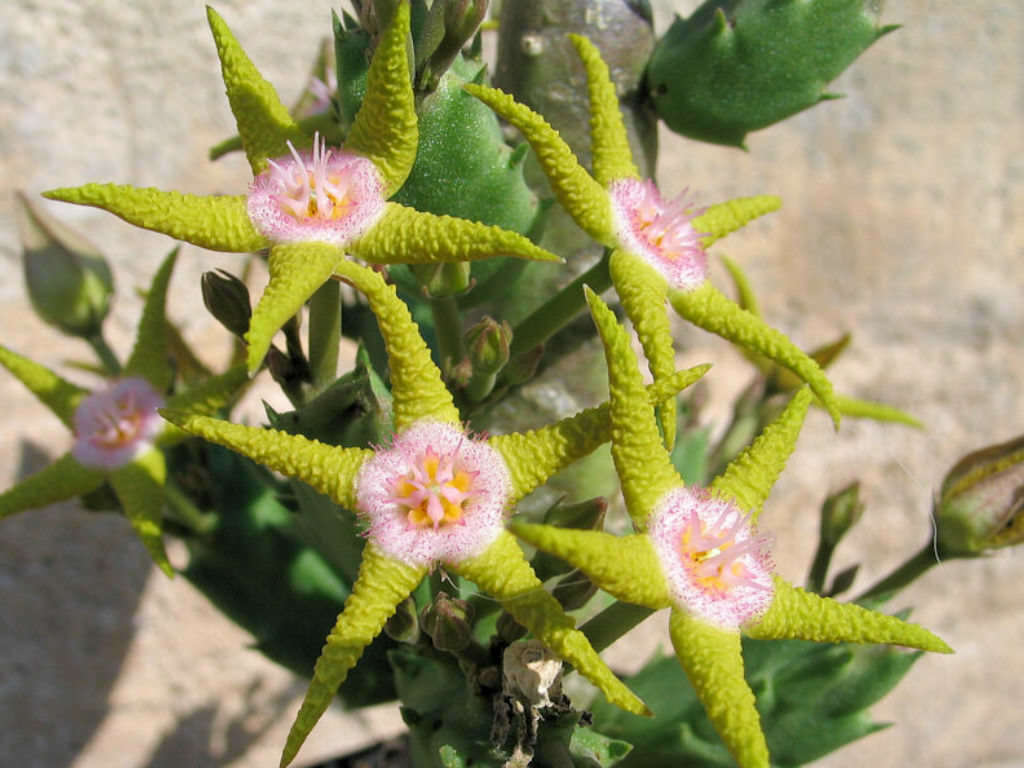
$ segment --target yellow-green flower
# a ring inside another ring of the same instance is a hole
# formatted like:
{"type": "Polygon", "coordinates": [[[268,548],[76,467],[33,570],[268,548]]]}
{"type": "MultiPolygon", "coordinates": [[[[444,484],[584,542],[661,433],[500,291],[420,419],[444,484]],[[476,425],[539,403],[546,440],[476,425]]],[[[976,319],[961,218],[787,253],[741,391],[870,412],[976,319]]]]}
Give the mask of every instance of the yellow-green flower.
{"type": "MultiPolygon", "coordinates": [[[[588,78],[593,176],[581,166],[566,143],[542,117],[501,91],[472,83],[464,87],[519,129],[530,143],[559,200],[582,229],[611,250],[609,266],[612,279],[626,313],[634,323],[655,380],[675,370],[669,320],[664,305],[666,297],[679,314],[699,326],[788,367],[809,383],[838,425],[839,414],[829,382],[817,364],[783,335],[725,298],[708,282],[705,247],[760,215],[779,208],[777,197],[765,196],[737,199],[698,212],[682,200],[664,201],[653,182],[641,180],[631,154],[613,83],[596,47],[583,37],[569,36],[583,62],[588,78]]],[[[663,405],[662,424],[667,445],[673,445],[675,429],[674,401],[663,405]]]]}
{"type": "Polygon", "coordinates": [[[252,316],[249,330],[247,363],[250,374],[259,367],[276,332],[329,277],[346,253],[373,263],[459,262],[499,256],[558,260],[519,234],[466,220],[428,214],[388,201],[404,183],[415,161],[419,135],[406,48],[410,13],[408,2],[402,2],[381,38],[368,71],[366,96],[341,149],[330,148],[317,136],[306,136],[218,15],[208,8],[209,21],[220,57],[224,82],[243,146],[255,177],[248,195],[200,196],[123,185],[93,184],[49,191],[46,197],[105,209],[131,223],[213,250],[247,252],[269,247],[270,281],[252,316]]]}
{"type": "Polygon", "coordinates": [[[637,362],[626,334],[600,299],[590,292],[587,299],[606,348],[611,395],[612,451],[627,507],[638,533],[619,537],[600,532],[512,523],[513,532],[540,549],[563,558],[618,599],[653,609],[671,608],[670,633],[677,656],[721,738],[742,768],[768,768],[770,759],[752,694],[744,676],[739,632],[758,638],[795,638],[823,642],[871,642],[892,643],[938,652],[951,652],[943,641],[919,626],[851,604],[844,604],[798,589],[772,573],[766,538],[754,527],[764,501],[791,452],[812,398],[806,387],[799,391],[779,418],[705,490],[684,487],[660,439],[652,408],[644,394],[637,362]]]}
{"type": "Polygon", "coordinates": [[[121,376],[92,394],[44,367],[0,346],[0,363],[25,384],[74,433],[74,447],[48,467],[0,494],[0,519],[28,509],[40,507],[88,493],[109,482],[125,514],[155,562],[169,577],[174,574],[163,548],[161,529],[167,468],[162,448],[188,436],[185,432],[162,421],[157,412],[162,405],[199,413],[210,413],[223,406],[247,379],[241,366],[182,393],[164,397],[174,378],[168,358],[168,325],[164,314],[167,289],[177,252],[176,248],[162,264],[147,295],[136,342],[121,376]]]}
{"type": "MultiPolygon", "coordinates": [[[[278,431],[237,425],[206,417],[164,412],[168,419],[190,432],[231,448],[275,470],[304,481],[346,509],[353,510],[367,523],[367,539],[357,580],[317,663],[312,682],[285,746],[282,765],[289,763],[362,653],[396,609],[432,568],[441,566],[472,581],[499,600],[504,608],[548,647],[593,682],[610,701],[634,713],[646,713],[646,708],[610,671],[534,573],[514,538],[504,530],[504,517],[517,502],[559,470],[611,438],[607,405],[590,409],[543,429],[483,438],[468,433],[406,305],[376,272],[347,261],[337,265],[338,274],[366,295],[385,339],[391,374],[395,435],[389,445],[371,449],[332,446],[278,431]]],[[[664,401],[705,373],[706,365],[665,378],[648,392],[654,402],[664,401]]]]}

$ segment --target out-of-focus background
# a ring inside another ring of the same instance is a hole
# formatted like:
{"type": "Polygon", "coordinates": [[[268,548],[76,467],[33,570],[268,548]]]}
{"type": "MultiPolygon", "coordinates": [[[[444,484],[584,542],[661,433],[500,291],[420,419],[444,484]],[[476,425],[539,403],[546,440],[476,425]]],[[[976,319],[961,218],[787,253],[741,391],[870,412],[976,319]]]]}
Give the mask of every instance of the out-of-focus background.
{"type": "MultiPolygon", "coordinates": [[[[862,560],[857,588],[867,587],[928,538],[931,498],[948,466],[967,451],[1024,433],[1024,225],[1014,215],[1024,208],[1024,14],[1016,2],[966,3],[890,0],[882,20],[906,25],[871,48],[832,88],[847,95],[749,137],[749,153],[662,135],[660,177],[668,195],[687,185],[705,202],[769,191],[783,196],[785,209],[729,239],[725,251],[748,270],[769,321],[809,348],[851,330],[855,343],[831,372],[843,393],[890,402],[911,411],[929,426],[924,432],[849,420],[837,437],[823,415],[813,416],[762,520],[776,532],[776,559],[784,576],[802,583],[816,539],[817,509],[825,493],[859,478],[868,516],[840,551],[838,567],[862,560]]],[[[16,516],[0,525],[0,750],[11,766],[87,768],[274,765],[304,685],[247,648],[249,640],[181,579],[168,580],[155,571],[123,521],[65,504],[16,516]]],[[[93,181],[120,181],[198,193],[242,191],[251,177],[240,154],[210,165],[205,152],[234,131],[201,2],[23,0],[6,9],[0,28],[0,316],[4,344],[52,366],[89,351],[42,325],[30,311],[21,275],[11,193],[93,181]]],[[[957,561],[932,571],[896,601],[958,650],[954,657],[925,657],[874,714],[896,725],[818,763],[826,767],[905,765],[989,768],[1024,765],[1024,745],[1019,726],[1019,682],[1024,676],[1023,551],[1009,551],[977,562],[957,561]]],[[[330,32],[330,2],[222,1],[216,6],[287,103],[302,87],[316,42],[330,32]]],[[[145,285],[172,243],[92,209],[49,206],[103,249],[113,264],[121,293],[108,324],[117,351],[127,353],[139,308],[132,289],[145,285]]],[[[65,429],[9,375],[1,375],[0,485],[37,470],[70,445],[65,429]]],[[[238,268],[238,257],[184,248],[173,280],[170,314],[213,361],[227,353],[227,339],[199,304],[199,274],[214,267],[238,268]]],[[[301,755],[306,763],[399,730],[397,712],[385,708],[324,718],[301,755]]],[[[709,381],[725,396],[742,388],[751,372],[727,344],[686,329],[686,360],[715,362],[709,381]]],[[[666,29],[672,7],[687,15],[697,2],[655,2],[658,31],[666,29]]],[[[664,635],[657,619],[643,631],[652,650],[664,635]]],[[[723,396],[712,414],[724,419],[723,396]]]]}

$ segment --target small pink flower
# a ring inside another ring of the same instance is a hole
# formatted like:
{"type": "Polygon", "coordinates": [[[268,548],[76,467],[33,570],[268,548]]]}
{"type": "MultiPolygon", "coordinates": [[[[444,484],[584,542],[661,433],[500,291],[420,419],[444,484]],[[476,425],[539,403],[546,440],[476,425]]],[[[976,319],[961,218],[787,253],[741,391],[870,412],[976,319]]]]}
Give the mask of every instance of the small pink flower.
{"type": "Polygon", "coordinates": [[[679,487],[666,494],[652,514],[648,531],[665,573],[672,599],[678,608],[724,629],[737,629],[762,615],[770,605],[774,592],[772,576],[773,564],[767,551],[768,537],[756,532],[748,515],[743,513],[734,503],[714,496],[705,489],[679,487]]]}
{"type": "Polygon", "coordinates": [[[609,190],[618,238],[625,249],[643,258],[665,278],[673,289],[688,290],[698,287],[707,277],[707,258],[699,240],[705,235],[694,230],[691,220],[702,212],[684,201],[685,191],[674,200],[668,202],[664,201],[652,180],[621,179],[613,183],[609,190]]]}
{"type": "Polygon", "coordinates": [[[143,378],[122,378],[112,382],[108,388],[93,393],[83,399],[75,410],[73,420],[75,440],[72,450],[73,457],[84,466],[110,470],[123,466],[153,447],[154,440],[163,427],[163,420],[156,411],[164,405],[164,399],[143,378]]]}
{"type": "Polygon", "coordinates": [[[368,536],[387,554],[403,562],[423,566],[443,562],[456,563],[484,552],[502,530],[511,484],[507,467],[499,454],[484,441],[475,440],[453,424],[421,420],[396,436],[390,448],[378,450],[362,467],[356,481],[357,511],[369,521],[368,536]]]}
{"type": "Polygon", "coordinates": [[[312,149],[299,153],[289,141],[290,156],[269,160],[269,167],[253,180],[248,195],[247,212],[255,227],[266,237],[275,242],[322,242],[343,246],[359,237],[375,224],[385,209],[384,184],[372,161],[355,153],[326,147],[325,141],[316,133],[312,149]]]}

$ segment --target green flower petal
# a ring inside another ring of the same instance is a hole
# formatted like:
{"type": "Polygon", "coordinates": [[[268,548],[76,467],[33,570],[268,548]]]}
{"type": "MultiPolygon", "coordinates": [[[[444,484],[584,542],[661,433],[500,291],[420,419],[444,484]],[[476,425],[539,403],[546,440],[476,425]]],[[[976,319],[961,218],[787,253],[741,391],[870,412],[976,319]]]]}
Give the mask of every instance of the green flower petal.
{"type": "MultiPolygon", "coordinates": [[[[220,375],[209,378],[183,392],[175,394],[167,400],[167,409],[173,411],[182,411],[200,415],[210,415],[224,407],[238,395],[243,387],[250,382],[245,366],[237,365],[220,375]]],[[[176,426],[168,423],[158,438],[158,445],[170,445],[188,437],[188,433],[176,426]]]]}
{"type": "Polygon", "coordinates": [[[511,96],[499,90],[475,84],[466,84],[464,88],[489,106],[498,114],[521,131],[531,145],[560,203],[582,229],[598,241],[613,248],[616,244],[611,206],[606,190],[586,172],[564,140],[541,116],[525,106],[517,103],[511,96]]]}
{"type": "Polygon", "coordinates": [[[844,416],[852,418],[864,418],[884,422],[901,423],[915,428],[924,429],[923,423],[911,415],[895,407],[880,403],[853,398],[837,394],[836,399],[840,412],[844,416]]]}
{"type": "Polygon", "coordinates": [[[393,400],[393,417],[396,432],[400,432],[413,423],[424,418],[456,424],[461,422],[460,416],[424,341],[404,302],[398,298],[395,287],[387,284],[377,272],[344,260],[337,268],[337,273],[366,296],[379,324],[388,354],[393,400]]]}
{"type": "Polygon", "coordinates": [[[759,437],[728,465],[724,473],[714,480],[711,485],[712,490],[734,500],[741,509],[750,511],[755,521],[794,448],[812,398],[811,392],[805,387],[797,392],[785,409],[772,423],[765,428],[759,437]]]}
{"type": "Polygon", "coordinates": [[[578,35],[568,35],[582,61],[587,74],[589,99],[592,160],[594,178],[603,187],[608,187],[611,182],[625,178],[638,178],[639,174],[633,160],[614,84],[598,49],[585,37],[578,35]]]}
{"type": "Polygon", "coordinates": [[[617,536],[598,531],[559,528],[548,525],[536,525],[513,522],[508,526],[512,533],[541,550],[561,558],[585,573],[592,582],[620,600],[658,610],[669,606],[671,601],[660,563],[648,536],[644,534],[617,536]]]}
{"type": "Polygon", "coordinates": [[[940,653],[953,653],[952,649],[939,638],[921,626],[850,603],[843,603],[811,593],[791,585],[780,577],[775,576],[775,597],[765,616],[755,623],[743,629],[744,633],[752,637],[765,639],[794,638],[820,642],[889,643],[940,653]]]}
{"type": "Polygon", "coordinates": [[[647,401],[636,359],[625,330],[619,325],[611,311],[598,296],[586,288],[586,296],[596,325],[604,343],[608,369],[610,398],[610,416],[613,432],[612,453],[627,508],[638,530],[644,530],[647,517],[664,494],[682,483],[669,458],[657,429],[653,410],[647,401]]]}
{"type": "Polygon", "coordinates": [[[162,540],[162,521],[164,501],[164,488],[167,470],[164,455],[160,450],[152,449],[128,464],[113,471],[108,478],[122,506],[124,513],[156,564],[169,577],[174,577],[174,571],[166,556],[162,540]]]}
{"type": "Polygon", "coordinates": [[[527,562],[519,545],[508,531],[502,531],[494,543],[481,555],[448,567],[498,599],[506,611],[527,628],[552,651],[570,664],[602,691],[609,702],[635,714],[651,714],[646,706],[612,673],[582,633],[574,628],[575,620],[567,615],[554,597],[547,592],[527,562]]]}
{"type": "Polygon", "coordinates": [[[744,198],[739,198],[710,206],[703,213],[692,220],[692,225],[696,231],[707,235],[701,242],[705,248],[728,234],[739,229],[752,220],[768,213],[778,210],[783,202],[779,197],[772,195],[762,195],[744,198]]]}
{"type": "Polygon", "coordinates": [[[744,678],[740,636],[738,632],[719,629],[677,610],[672,610],[670,621],[670,635],[678,658],[715,728],[740,768],[769,768],[770,763],[768,749],[755,705],[755,698],[744,678]]]}
{"type": "MultiPolygon", "coordinates": [[[[523,433],[513,433],[491,437],[488,443],[504,457],[512,479],[513,488],[511,505],[547,481],[552,475],[611,439],[612,426],[609,414],[610,407],[607,402],[542,428],[523,433]]],[[[711,365],[703,365],[676,372],[646,388],[648,403],[653,406],[666,401],[698,380],[710,369],[711,365]]]]}
{"type": "Polygon", "coordinates": [[[258,370],[269,349],[274,335],[333,274],[336,266],[343,258],[343,251],[336,246],[314,242],[276,245],[271,249],[268,263],[270,280],[264,292],[253,312],[245,339],[248,345],[247,356],[247,366],[251,375],[258,370]]]}
{"type": "Polygon", "coordinates": [[[158,232],[211,250],[233,252],[253,252],[265,247],[270,243],[255,229],[248,216],[245,196],[198,196],[150,188],[141,188],[125,185],[91,183],[78,187],[54,189],[43,193],[44,197],[71,203],[101,208],[136,226],[158,232]]]}
{"type": "Polygon", "coordinates": [[[163,409],[161,413],[165,419],[191,434],[231,449],[275,471],[299,479],[330,498],[342,508],[355,509],[354,480],[361,466],[374,453],[368,449],[330,446],[298,435],[291,435],[277,430],[246,426],[192,413],[163,409]]]}
{"type": "Polygon", "coordinates": [[[173,373],[168,356],[168,326],[166,318],[166,299],[169,282],[180,247],[175,247],[165,259],[158,270],[147,294],[133,349],[124,369],[125,376],[139,376],[147,380],[158,393],[166,392],[172,383],[173,373]]]}
{"type": "Polygon", "coordinates": [[[88,493],[101,486],[107,475],[103,472],[85,467],[75,460],[69,453],[62,456],[49,466],[25,479],[0,495],[0,520],[25,510],[41,507],[88,493]]]}
{"type": "Polygon", "coordinates": [[[406,42],[409,35],[410,11],[408,2],[402,2],[395,11],[391,23],[381,36],[367,73],[366,94],[345,141],[345,149],[356,152],[369,158],[380,172],[385,184],[385,197],[390,198],[403,184],[411,171],[417,152],[419,136],[406,42]]]}
{"type": "Polygon", "coordinates": [[[286,142],[290,139],[297,146],[308,141],[280,100],[273,86],[263,78],[220,16],[208,5],[207,10],[208,19],[220,59],[223,79],[232,112],[235,117],[240,138],[254,175],[265,170],[267,157],[272,158],[288,153],[286,142]]]}
{"type": "Polygon", "coordinates": [[[291,763],[302,744],[332,700],[337,690],[366,647],[380,634],[386,621],[393,615],[397,607],[420,583],[427,569],[404,564],[381,553],[371,541],[364,548],[357,579],[316,663],[311,683],[287,738],[280,763],[281,768],[291,763]]]}
{"type": "MultiPolygon", "coordinates": [[[[669,375],[675,370],[675,356],[669,318],[665,304],[667,285],[665,279],[641,259],[625,251],[614,250],[609,259],[609,270],[621,303],[627,315],[632,322],[646,356],[651,374],[656,381],[669,375]]],[[[677,411],[675,398],[664,401],[659,410],[666,449],[671,451],[675,443],[677,411]]]]}
{"type": "Polygon", "coordinates": [[[535,245],[520,234],[469,220],[427,213],[394,203],[388,203],[383,216],[364,236],[346,246],[350,253],[369,262],[385,264],[402,263],[410,264],[472,261],[503,256],[507,256],[547,261],[562,261],[557,256],[535,245]]]}
{"type": "Polygon", "coordinates": [[[743,310],[719,292],[707,281],[703,286],[686,292],[669,289],[669,302],[681,316],[698,326],[741,346],[763,355],[793,371],[809,384],[831,416],[837,428],[840,420],[838,405],[830,382],[816,362],[797,347],[782,333],[769,326],[756,316],[743,310]]]}
{"type": "Polygon", "coordinates": [[[45,367],[0,345],[0,363],[5,367],[17,378],[48,408],[70,429],[74,429],[73,420],[75,410],[82,399],[89,394],[88,391],[64,379],[45,367]]]}

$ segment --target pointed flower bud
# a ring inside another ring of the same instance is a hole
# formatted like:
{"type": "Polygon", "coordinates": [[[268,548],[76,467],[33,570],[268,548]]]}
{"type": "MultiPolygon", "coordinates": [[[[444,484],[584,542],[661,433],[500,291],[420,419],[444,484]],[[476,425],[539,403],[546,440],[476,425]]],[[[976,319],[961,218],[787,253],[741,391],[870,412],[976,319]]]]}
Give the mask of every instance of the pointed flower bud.
{"type": "Polygon", "coordinates": [[[410,597],[399,603],[394,614],[387,621],[384,626],[384,631],[389,637],[398,642],[410,644],[416,643],[420,636],[420,627],[414,600],[410,597]]]}
{"type": "Polygon", "coordinates": [[[71,453],[79,463],[86,467],[109,470],[123,466],[153,447],[153,443],[164,422],[156,411],[164,405],[164,400],[145,379],[132,377],[116,380],[106,389],[98,391],[82,399],[74,414],[75,442],[71,453]]]}
{"type": "Polygon", "coordinates": [[[677,487],[666,494],[651,516],[649,534],[663,568],[671,597],[676,607],[721,629],[736,630],[762,616],[771,604],[774,596],[772,572],[773,563],[767,552],[768,538],[755,530],[750,515],[742,512],[735,504],[704,489],[677,487]]]}
{"type": "Polygon", "coordinates": [[[472,640],[472,630],[473,608],[467,601],[456,599],[443,592],[439,592],[431,603],[425,607],[420,616],[420,626],[430,636],[435,648],[442,651],[457,653],[466,648],[472,640]]]}
{"type": "Polygon", "coordinates": [[[385,554],[410,565],[433,567],[438,561],[456,563],[482,553],[503,530],[504,516],[512,488],[508,470],[501,456],[485,442],[473,439],[457,426],[424,419],[395,437],[390,449],[381,448],[363,466],[356,481],[357,508],[370,522],[368,535],[385,554]]]}
{"type": "Polygon", "coordinates": [[[511,326],[506,322],[499,323],[489,316],[485,316],[466,332],[466,347],[475,373],[496,374],[507,364],[510,358],[510,347],[512,336],[511,326]]]}
{"type": "Polygon", "coordinates": [[[109,311],[113,285],[112,274],[104,258],[94,247],[75,232],[31,205],[23,193],[17,192],[16,197],[19,234],[22,243],[24,271],[29,296],[34,309],[43,320],[71,336],[90,337],[99,333],[102,323],[109,311]]]}
{"type": "Polygon", "coordinates": [[[1024,542],[1024,435],[1008,442],[978,450],[962,458],[950,471],[944,480],[935,513],[940,553],[947,557],[980,555],[986,551],[1024,542]]]}
{"type": "Polygon", "coordinates": [[[243,338],[248,330],[252,312],[249,292],[247,286],[238,278],[224,270],[204,272],[201,279],[202,297],[207,310],[226,328],[232,333],[243,338]]]}

